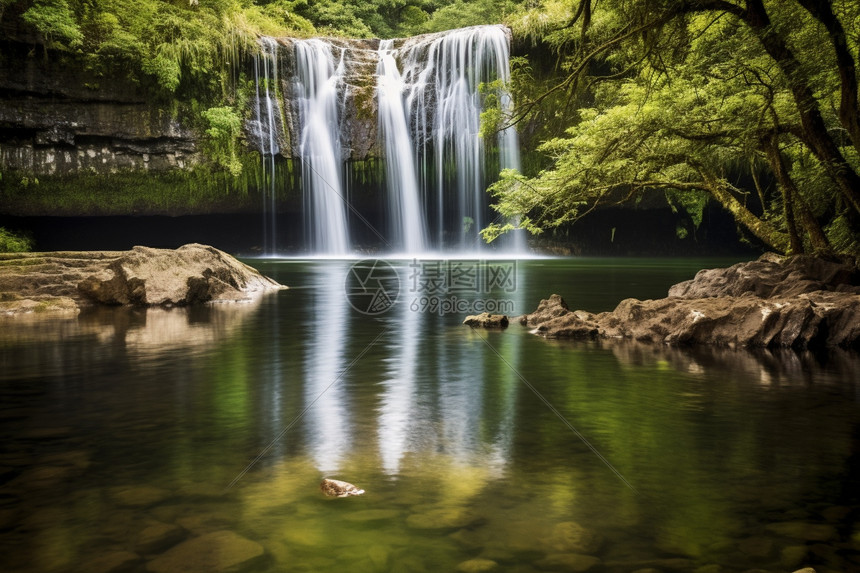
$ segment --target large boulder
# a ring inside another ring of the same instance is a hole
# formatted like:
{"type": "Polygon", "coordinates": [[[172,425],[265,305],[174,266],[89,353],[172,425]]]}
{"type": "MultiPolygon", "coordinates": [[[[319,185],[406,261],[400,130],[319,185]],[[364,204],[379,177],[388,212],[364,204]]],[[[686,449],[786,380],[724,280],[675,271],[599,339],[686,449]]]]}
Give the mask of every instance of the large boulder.
{"type": "Polygon", "coordinates": [[[0,317],[15,316],[76,318],[81,307],[94,305],[171,306],[213,302],[246,301],[265,292],[285,288],[222,251],[205,245],[189,244],[174,250],[139,247],[124,252],[106,251],[30,253],[0,253],[0,317]]]}
{"type": "Polygon", "coordinates": [[[534,312],[519,318],[521,324],[528,326],[537,334],[550,338],[593,339],[603,338],[625,339],[664,344],[710,344],[734,347],[787,347],[791,348],[836,347],[860,349],[860,292],[857,269],[853,260],[823,260],[808,256],[783,258],[766,255],[756,261],[735,265],[729,268],[700,271],[693,280],[673,286],[667,299],[651,300],[625,299],[611,312],[594,314],[583,311],[571,311],[559,294],[542,301],[534,312]]]}
{"type": "Polygon", "coordinates": [[[113,261],[102,271],[86,278],[78,284],[78,290],[86,298],[102,304],[144,306],[166,306],[200,304],[198,303],[248,300],[254,295],[281,288],[276,282],[214,247],[190,243],[175,250],[150,248],[138,246],[113,261]]]}

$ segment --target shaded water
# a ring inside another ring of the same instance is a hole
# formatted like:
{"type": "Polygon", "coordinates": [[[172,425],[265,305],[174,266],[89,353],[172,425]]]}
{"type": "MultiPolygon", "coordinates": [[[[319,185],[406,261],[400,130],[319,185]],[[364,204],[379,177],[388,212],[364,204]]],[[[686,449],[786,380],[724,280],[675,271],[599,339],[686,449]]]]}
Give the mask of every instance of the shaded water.
{"type": "Polygon", "coordinates": [[[720,565],[724,571],[790,571],[809,563],[821,571],[848,571],[860,568],[860,386],[860,358],[839,352],[820,358],[808,354],[671,349],[623,344],[579,344],[545,341],[514,325],[505,332],[474,331],[459,324],[464,313],[439,314],[454,301],[494,301],[513,315],[532,310],[541,298],[558,291],[575,308],[606,311],[626,297],[653,298],[702,267],[719,266],[725,261],[573,259],[475,263],[394,262],[400,278],[396,305],[373,317],[359,312],[365,301],[345,289],[353,261],[251,261],[290,288],[253,304],[152,312],[111,309],[68,322],[32,325],[6,323],[0,333],[0,547],[5,571],[109,570],[91,560],[113,556],[143,570],[197,536],[213,531],[231,530],[266,550],[249,568],[261,571],[453,571],[466,560],[487,559],[507,571],[569,570],[628,571],[651,567],[666,571],[720,565]],[[325,476],[351,481],[368,491],[363,497],[333,500],[322,497],[317,484],[325,476]],[[538,391],[566,422],[560,419],[532,390],[538,391]]]}

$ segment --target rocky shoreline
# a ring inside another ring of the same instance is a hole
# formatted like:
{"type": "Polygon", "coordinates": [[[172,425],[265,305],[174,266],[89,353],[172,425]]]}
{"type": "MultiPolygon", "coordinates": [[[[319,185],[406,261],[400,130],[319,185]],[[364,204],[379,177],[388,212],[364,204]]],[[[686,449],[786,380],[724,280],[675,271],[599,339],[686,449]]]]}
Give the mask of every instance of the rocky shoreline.
{"type": "Polygon", "coordinates": [[[217,302],[239,302],[251,300],[262,293],[287,288],[216,248],[198,244],[190,244],[174,249],[158,249],[138,246],[129,251],[22,253],[0,254],[0,316],[76,316],[82,308],[104,305],[109,306],[158,307],[185,306],[217,302]]]}
{"type": "Polygon", "coordinates": [[[652,343],[675,345],[706,344],[731,347],[796,348],[834,348],[860,349],[860,271],[855,260],[850,257],[829,260],[806,255],[788,257],[766,254],[756,260],[734,265],[728,268],[701,270],[694,279],[671,286],[667,298],[655,300],[628,299],[621,301],[614,311],[595,314],[581,310],[570,310],[562,297],[556,294],[542,301],[534,312],[514,319],[537,334],[549,338],[590,340],[605,339],[624,339],[652,343]]]}

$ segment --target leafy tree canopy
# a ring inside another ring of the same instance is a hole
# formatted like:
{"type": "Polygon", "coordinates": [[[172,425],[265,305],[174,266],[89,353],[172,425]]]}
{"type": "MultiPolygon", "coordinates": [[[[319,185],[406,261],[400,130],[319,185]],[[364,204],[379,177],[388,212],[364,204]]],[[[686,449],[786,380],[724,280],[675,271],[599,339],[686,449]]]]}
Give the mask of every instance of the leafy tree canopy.
{"type": "MultiPolygon", "coordinates": [[[[538,148],[547,162],[530,177],[509,171],[493,189],[499,198],[498,211],[510,217],[521,217],[520,225],[535,233],[574,221],[601,205],[640,201],[646,194],[661,193],[674,208],[687,212],[694,226],[700,222],[704,201],[716,201],[733,214],[740,226],[770,247],[781,252],[856,251],[860,226],[860,128],[856,66],[860,36],[860,6],[856,2],[816,0],[668,0],[640,2],[582,0],[572,4],[549,0],[519,13],[512,21],[516,35],[554,53],[557,68],[546,82],[535,82],[532,61],[515,69],[515,85],[521,110],[511,120],[546,137],[538,148]],[[566,128],[563,134],[529,126],[536,116],[566,128]]],[[[483,231],[489,240],[513,227],[496,225],[483,231]]]]}

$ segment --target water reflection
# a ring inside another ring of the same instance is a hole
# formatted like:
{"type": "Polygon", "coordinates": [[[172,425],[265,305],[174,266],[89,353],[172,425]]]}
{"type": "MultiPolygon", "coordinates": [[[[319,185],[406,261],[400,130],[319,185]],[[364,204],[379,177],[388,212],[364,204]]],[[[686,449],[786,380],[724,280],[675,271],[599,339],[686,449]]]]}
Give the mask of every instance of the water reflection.
{"type": "Polygon", "coordinates": [[[406,304],[399,304],[391,311],[394,315],[394,320],[400,327],[394,336],[391,336],[391,356],[388,360],[387,375],[381,382],[382,392],[378,409],[377,436],[382,468],[389,476],[399,475],[401,462],[405,454],[420,444],[422,439],[415,433],[421,429],[420,420],[426,419],[426,413],[418,410],[416,391],[419,368],[419,350],[422,340],[422,317],[411,311],[406,304]]]}
{"type": "Polygon", "coordinates": [[[0,356],[3,366],[0,378],[13,379],[19,376],[64,376],[80,372],[88,366],[81,359],[80,348],[85,347],[87,356],[97,355],[102,359],[127,360],[130,366],[149,366],[155,357],[162,359],[175,355],[193,356],[207,351],[233,337],[259,309],[261,298],[253,302],[204,306],[200,307],[163,309],[102,308],[85,311],[75,320],[52,320],[22,325],[7,320],[4,328],[0,328],[0,356]]]}
{"type": "Polygon", "coordinates": [[[344,282],[348,268],[347,264],[335,261],[313,267],[311,276],[310,313],[307,335],[304,386],[305,405],[308,409],[305,416],[308,447],[319,471],[324,475],[335,474],[340,470],[345,456],[351,449],[352,441],[351,422],[346,389],[350,374],[346,369],[349,360],[345,355],[350,326],[348,303],[345,297],[344,282]]]}

